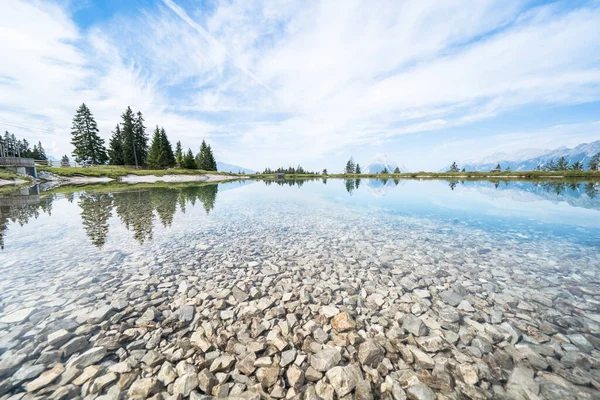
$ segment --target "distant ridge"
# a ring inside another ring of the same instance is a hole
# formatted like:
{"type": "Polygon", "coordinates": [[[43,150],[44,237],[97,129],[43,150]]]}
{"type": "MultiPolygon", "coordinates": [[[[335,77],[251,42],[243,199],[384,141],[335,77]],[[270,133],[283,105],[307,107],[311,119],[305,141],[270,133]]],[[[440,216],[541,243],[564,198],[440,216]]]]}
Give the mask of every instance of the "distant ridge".
{"type": "Polygon", "coordinates": [[[370,174],[374,174],[381,173],[385,168],[390,174],[398,167],[401,172],[407,172],[407,169],[403,166],[398,164],[392,160],[390,160],[388,156],[383,154],[377,154],[369,163],[364,170],[360,171],[363,173],[370,174]]]}
{"type": "Polygon", "coordinates": [[[248,168],[242,167],[235,165],[221,162],[217,162],[217,170],[221,172],[231,172],[235,173],[240,172],[246,174],[252,174],[257,172],[253,170],[248,168]]]}
{"type": "MultiPolygon", "coordinates": [[[[553,160],[557,162],[559,158],[564,157],[571,164],[579,161],[583,163],[586,169],[591,158],[596,154],[600,152],[600,140],[589,143],[581,144],[573,148],[560,147],[556,149],[552,150],[526,149],[512,154],[501,154],[489,156],[482,160],[477,162],[459,163],[459,168],[464,168],[468,171],[490,171],[500,164],[503,170],[509,167],[514,171],[525,171],[534,170],[539,166],[542,168],[553,160]]],[[[449,167],[442,169],[442,171],[448,171],[449,167]]]]}

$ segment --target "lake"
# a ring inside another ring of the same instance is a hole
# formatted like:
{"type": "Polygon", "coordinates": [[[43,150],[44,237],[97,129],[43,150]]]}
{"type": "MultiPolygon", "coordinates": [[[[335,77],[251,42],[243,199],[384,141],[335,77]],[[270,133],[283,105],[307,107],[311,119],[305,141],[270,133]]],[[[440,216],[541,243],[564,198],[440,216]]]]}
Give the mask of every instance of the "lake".
{"type": "Polygon", "coordinates": [[[23,392],[51,398],[165,398],[170,395],[199,399],[208,396],[238,398],[370,399],[501,398],[600,398],[600,183],[583,182],[361,180],[317,179],[300,181],[240,181],[227,183],[59,188],[44,192],[38,186],[0,196],[0,400],[23,392]]]}

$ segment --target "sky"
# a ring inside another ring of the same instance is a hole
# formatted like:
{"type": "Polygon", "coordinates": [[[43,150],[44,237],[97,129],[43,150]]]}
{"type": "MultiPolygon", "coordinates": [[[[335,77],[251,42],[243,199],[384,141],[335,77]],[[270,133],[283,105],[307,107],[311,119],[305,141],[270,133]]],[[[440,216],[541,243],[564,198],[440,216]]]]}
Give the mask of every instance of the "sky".
{"type": "Polygon", "coordinates": [[[70,129],[74,112],[83,101],[92,110],[106,143],[127,106],[143,112],[149,132],[157,125],[164,127],[171,140],[197,151],[203,138],[212,146],[217,160],[257,170],[272,167],[298,165],[315,170],[341,171],[350,155],[363,165],[380,153],[411,170],[438,170],[454,161],[474,161],[499,152],[509,153],[524,149],[549,149],[600,140],[600,1],[452,0],[376,1],[135,0],[1,0],[0,7],[0,129],[35,142],[41,140],[48,154],[58,157],[72,152],[70,129]]]}

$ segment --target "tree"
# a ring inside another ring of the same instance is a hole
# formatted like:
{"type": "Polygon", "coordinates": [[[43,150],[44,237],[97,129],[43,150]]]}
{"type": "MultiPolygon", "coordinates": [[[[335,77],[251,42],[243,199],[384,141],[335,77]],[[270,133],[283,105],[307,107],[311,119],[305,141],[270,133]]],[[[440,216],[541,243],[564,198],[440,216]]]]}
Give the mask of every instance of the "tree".
{"type": "Polygon", "coordinates": [[[595,171],[600,169],[600,152],[599,152],[591,158],[588,166],[589,170],[595,171]]]}
{"type": "Polygon", "coordinates": [[[92,164],[105,164],[108,158],[104,144],[104,140],[99,135],[97,124],[89,108],[83,102],[77,110],[73,120],[71,131],[72,138],[71,143],[75,148],[73,152],[76,162],[88,161],[92,164]]]}
{"type": "Polygon", "coordinates": [[[198,167],[196,161],[192,152],[189,148],[188,151],[184,157],[183,161],[183,165],[185,169],[197,169],[198,167]]]}
{"type": "Polygon", "coordinates": [[[393,172],[395,174],[400,174],[401,172],[399,168],[400,167],[396,167],[393,172]]]}
{"type": "Polygon", "coordinates": [[[111,133],[113,134],[109,142],[109,147],[108,151],[109,159],[109,163],[112,165],[125,165],[124,152],[124,136],[120,128],[119,124],[117,124],[115,130],[111,133]]]}
{"type": "Polygon", "coordinates": [[[175,157],[178,168],[182,168],[183,166],[183,157],[182,146],[180,141],[178,141],[176,145],[176,148],[175,157]]]}
{"type": "Polygon", "coordinates": [[[38,145],[36,147],[34,144],[34,158],[40,160],[47,160],[47,157],[44,149],[42,146],[41,141],[38,141],[38,145]]]}
{"type": "Polygon", "coordinates": [[[387,168],[388,167],[384,167],[384,168],[381,172],[381,174],[388,174],[389,172],[387,168]]]}
{"type": "Polygon", "coordinates": [[[361,169],[359,164],[357,163],[356,162],[355,170],[355,174],[360,175],[361,173],[361,169]]]}
{"type": "Polygon", "coordinates": [[[558,168],[556,163],[553,158],[550,162],[547,163],[544,169],[547,171],[557,171],[557,167],[558,168]]]}
{"type": "Polygon", "coordinates": [[[134,136],[135,154],[140,165],[145,165],[147,157],[148,151],[148,137],[145,132],[146,127],[143,124],[144,120],[141,112],[138,111],[135,118],[134,123],[134,136]]]}
{"type": "Polygon", "coordinates": [[[134,127],[134,119],[135,117],[131,107],[127,107],[126,111],[121,116],[122,120],[121,124],[122,144],[122,151],[123,165],[138,165],[138,157],[135,144],[134,127]]]}
{"type": "Polygon", "coordinates": [[[175,166],[176,162],[172,147],[166,133],[165,129],[161,127],[160,133],[161,153],[162,157],[161,164],[163,168],[171,168],[175,166]]]}
{"type": "Polygon", "coordinates": [[[459,172],[460,170],[457,163],[455,162],[454,161],[450,168],[449,172],[459,172]]]}
{"type": "Polygon", "coordinates": [[[510,172],[511,170],[510,166],[507,166],[505,169],[506,172],[510,172]]]}
{"type": "Polygon", "coordinates": [[[348,161],[346,165],[345,172],[347,174],[354,174],[355,172],[355,163],[353,159],[353,157],[351,157],[348,161]]]}
{"type": "Polygon", "coordinates": [[[495,168],[495,170],[500,171],[501,171],[501,166],[499,162],[495,168]]]}
{"type": "Polygon", "coordinates": [[[465,173],[463,172],[466,172],[466,168],[463,167],[461,171],[461,172],[465,173]]]}
{"type": "Polygon", "coordinates": [[[207,171],[217,171],[216,161],[212,152],[211,146],[206,144],[205,140],[203,140],[199,152],[196,156],[196,162],[199,169],[207,171]]]}
{"type": "Polygon", "coordinates": [[[328,172],[326,168],[324,170],[323,168],[322,175],[328,175],[328,172]]]}
{"type": "Polygon", "coordinates": [[[576,161],[578,162],[573,163],[570,169],[576,171],[582,171],[584,167],[582,162],[580,161],[576,161]]]}
{"type": "Polygon", "coordinates": [[[568,170],[569,169],[569,165],[568,162],[564,156],[560,158],[556,166],[557,166],[557,170],[562,171],[568,170]]]}
{"type": "Polygon", "coordinates": [[[70,162],[69,158],[66,154],[62,156],[61,163],[68,163],[70,162]]]}
{"type": "Polygon", "coordinates": [[[155,168],[161,168],[161,139],[160,130],[157,124],[153,134],[151,143],[147,158],[147,162],[150,167],[155,168]]]}

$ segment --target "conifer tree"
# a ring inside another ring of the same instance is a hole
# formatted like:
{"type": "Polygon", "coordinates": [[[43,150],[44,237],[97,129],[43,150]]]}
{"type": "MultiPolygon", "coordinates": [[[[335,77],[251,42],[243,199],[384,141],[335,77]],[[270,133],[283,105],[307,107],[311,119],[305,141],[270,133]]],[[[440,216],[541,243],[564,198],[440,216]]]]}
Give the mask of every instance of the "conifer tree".
{"type": "Polygon", "coordinates": [[[198,167],[195,159],[191,149],[188,149],[188,151],[184,157],[183,164],[185,169],[197,169],[198,167]]]}
{"type": "Polygon", "coordinates": [[[361,173],[361,169],[359,164],[357,163],[356,162],[355,170],[355,174],[360,175],[361,173]]]}
{"type": "Polygon", "coordinates": [[[599,152],[591,158],[589,163],[588,166],[589,170],[595,171],[600,169],[600,152],[599,152]]]}
{"type": "Polygon", "coordinates": [[[157,124],[153,134],[151,143],[147,158],[147,164],[151,167],[156,169],[161,167],[161,139],[160,130],[157,124]]]}
{"type": "Polygon", "coordinates": [[[346,165],[345,172],[347,174],[354,174],[355,172],[355,163],[353,159],[353,157],[351,157],[348,161],[346,165]]]}
{"type": "Polygon", "coordinates": [[[125,165],[124,154],[124,138],[121,130],[119,124],[117,124],[109,143],[108,156],[109,154],[109,163],[112,165],[125,165]]]}
{"type": "Polygon", "coordinates": [[[146,127],[143,124],[144,120],[141,112],[138,111],[135,118],[134,123],[134,136],[135,154],[137,158],[139,165],[145,165],[147,157],[148,151],[148,137],[145,132],[146,127]]]}
{"type": "Polygon", "coordinates": [[[498,163],[495,169],[496,170],[501,171],[501,167],[500,163],[498,163]]]}
{"type": "Polygon", "coordinates": [[[563,171],[568,170],[568,163],[565,157],[564,156],[560,158],[556,166],[559,171],[563,171]]]}
{"type": "Polygon", "coordinates": [[[199,152],[197,154],[195,160],[199,170],[209,170],[208,159],[208,155],[207,153],[208,147],[204,139],[202,141],[199,152]]]}
{"type": "Polygon", "coordinates": [[[68,163],[70,162],[69,158],[66,154],[64,155],[63,156],[61,160],[61,163],[68,163]]]}
{"type": "Polygon", "coordinates": [[[178,141],[176,145],[176,149],[175,156],[178,169],[183,167],[183,155],[182,146],[180,141],[178,141]]]}
{"type": "Polygon", "coordinates": [[[402,173],[401,172],[399,168],[400,167],[397,167],[395,168],[393,173],[396,174],[402,173]]]}
{"type": "Polygon", "coordinates": [[[451,167],[450,166],[450,171],[448,172],[459,172],[460,170],[457,163],[455,162],[454,161],[451,167]]]}
{"type": "MultiPolygon", "coordinates": [[[[47,157],[44,149],[42,146],[41,141],[38,141],[36,157],[35,158],[39,160],[47,160],[47,157]]],[[[35,145],[34,148],[36,148],[35,145]]]]}
{"type": "Polygon", "coordinates": [[[388,174],[389,172],[387,168],[388,167],[384,167],[384,168],[381,172],[381,174],[388,174]]]}
{"type": "Polygon", "coordinates": [[[97,124],[89,108],[83,102],[79,108],[78,108],[74,117],[71,132],[72,138],[71,143],[75,148],[73,152],[76,162],[88,161],[92,164],[104,164],[108,159],[104,145],[104,140],[99,135],[97,124]]]}
{"type": "Polygon", "coordinates": [[[126,111],[122,114],[121,131],[122,134],[123,162],[124,165],[138,165],[138,159],[137,150],[135,144],[134,125],[134,121],[135,117],[131,107],[127,107],[126,111]]]}
{"type": "Polygon", "coordinates": [[[570,169],[576,171],[582,171],[584,167],[582,162],[580,161],[574,162],[570,169]]]}
{"type": "Polygon", "coordinates": [[[176,162],[172,147],[170,142],[168,139],[165,129],[161,127],[160,133],[161,153],[162,157],[161,164],[163,168],[171,168],[175,166],[176,162]]]}

